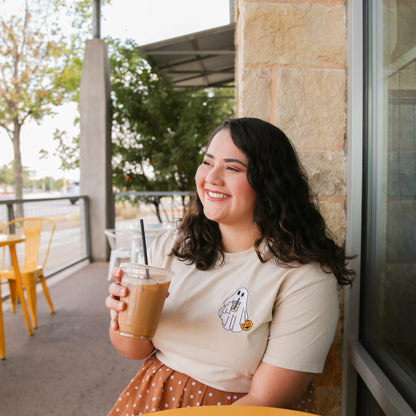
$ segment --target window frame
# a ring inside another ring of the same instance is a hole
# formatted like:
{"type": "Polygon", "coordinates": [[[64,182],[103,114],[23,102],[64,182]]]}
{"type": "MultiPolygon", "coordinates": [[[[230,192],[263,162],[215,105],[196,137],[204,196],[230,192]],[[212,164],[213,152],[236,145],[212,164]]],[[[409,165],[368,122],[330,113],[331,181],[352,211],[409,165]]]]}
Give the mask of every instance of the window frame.
{"type": "MultiPolygon", "coordinates": [[[[368,193],[368,178],[366,166],[370,149],[365,135],[371,128],[373,138],[381,131],[377,114],[370,114],[366,111],[372,103],[377,103],[378,88],[372,88],[369,84],[370,76],[377,76],[377,73],[369,74],[366,69],[379,59],[382,49],[381,38],[377,34],[377,23],[382,19],[383,7],[382,2],[369,0],[352,0],[347,2],[347,64],[348,69],[347,82],[347,159],[346,182],[347,187],[346,204],[346,248],[348,253],[357,255],[351,266],[358,272],[352,287],[344,289],[344,344],[342,416],[352,416],[356,414],[357,404],[357,380],[359,375],[385,414],[391,416],[416,416],[412,409],[360,340],[361,282],[361,277],[365,271],[360,269],[365,260],[362,253],[366,252],[367,241],[362,237],[366,235],[366,212],[371,209],[363,195],[368,193]],[[367,29],[368,16],[372,16],[372,33],[367,29]],[[376,45],[372,50],[372,56],[367,46],[371,42],[376,45]]],[[[383,79],[371,79],[377,85],[383,79]]]]}

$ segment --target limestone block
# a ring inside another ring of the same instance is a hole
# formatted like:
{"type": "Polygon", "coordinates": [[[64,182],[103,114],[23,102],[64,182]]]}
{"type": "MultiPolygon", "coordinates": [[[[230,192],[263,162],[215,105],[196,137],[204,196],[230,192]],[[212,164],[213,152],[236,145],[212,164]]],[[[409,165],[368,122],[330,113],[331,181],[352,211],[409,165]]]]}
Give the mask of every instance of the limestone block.
{"type": "Polygon", "coordinates": [[[341,401],[342,393],[341,386],[325,386],[323,387],[319,386],[315,386],[315,392],[316,404],[317,402],[316,408],[317,414],[328,416],[341,416],[341,401]]]}
{"type": "Polygon", "coordinates": [[[337,65],[343,66],[345,62],[344,50],[345,44],[345,10],[343,5],[328,6],[320,4],[259,3],[247,3],[243,9],[244,27],[243,38],[245,42],[243,58],[244,64],[266,63],[284,65],[304,65],[308,66],[337,65]]]}
{"type": "Polygon", "coordinates": [[[342,201],[318,200],[318,207],[322,216],[325,220],[328,228],[331,232],[333,236],[336,243],[342,245],[344,241],[345,237],[345,220],[344,203],[343,198],[342,201]]]}
{"type": "Polygon", "coordinates": [[[277,124],[295,144],[298,148],[311,149],[335,150],[339,151],[343,149],[346,120],[345,106],[346,92],[345,88],[346,80],[344,70],[330,69],[281,69],[278,74],[277,89],[277,124]]]}
{"type": "Polygon", "coordinates": [[[305,169],[308,176],[309,182],[314,195],[325,196],[344,195],[344,152],[331,152],[309,151],[304,152],[300,151],[299,156],[301,162],[305,169]]]}
{"type": "Polygon", "coordinates": [[[272,106],[271,73],[271,69],[260,69],[247,68],[242,71],[242,81],[239,88],[238,105],[238,112],[239,116],[256,117],[266,120],[270,119],[272,106]]]}

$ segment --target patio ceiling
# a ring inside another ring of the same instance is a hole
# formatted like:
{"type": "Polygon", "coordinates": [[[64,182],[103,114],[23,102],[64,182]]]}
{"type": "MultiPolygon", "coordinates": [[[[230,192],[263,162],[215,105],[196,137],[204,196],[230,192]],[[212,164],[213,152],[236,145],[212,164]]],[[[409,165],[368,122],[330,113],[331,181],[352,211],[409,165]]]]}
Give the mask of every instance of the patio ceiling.
{"type": "Polygon", "coordinates": [[[234,72],[235,46],[234,42],[235,24],[231,24],[212,29],[141,46],[138,51],[147,57],[150,63],[156,67],[162,72],[168,74],[173,81],[176,88],[196,88],[219,87],[234,85],[234,72]]]}

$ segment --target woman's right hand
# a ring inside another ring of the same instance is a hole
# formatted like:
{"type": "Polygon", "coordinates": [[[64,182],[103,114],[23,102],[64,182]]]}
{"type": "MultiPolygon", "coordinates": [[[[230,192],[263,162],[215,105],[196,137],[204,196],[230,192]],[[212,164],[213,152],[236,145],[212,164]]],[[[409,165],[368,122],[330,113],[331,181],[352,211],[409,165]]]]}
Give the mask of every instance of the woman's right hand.
{"type": "Polygon", "coordinates": [[[120,284],[123,273],[121,269],[116,267],[111,270],[111,274],[115,281],[109,287],[109,291],[110,295],[106,298],[105,302],[106,308],[110,309],[111,325],[112,330],[118,330],[118,313],[126,308],[126,304],[122,301],[120,301],[120,297],[126,296],[128,293],[128,289],[120,284]]]}
{"type": "Polygon", "coordinates": [[[127,358],[135,360],[142,360],[151,354],[154,349],[153,343],[149,340],[137,339],[120,335],[119,331],[118,316],[119,312],[125,309],[126,303],[120,300],[120,297],[128,295],[128,289],[120,284],[123,271],[119,268],[112,268],[111,274],[115,281],[109,287],[109,296],[106,298],[105,303],[106,307],[110,310],[111,321],[109,333],[111,342],[120,354],[127,358]]]}

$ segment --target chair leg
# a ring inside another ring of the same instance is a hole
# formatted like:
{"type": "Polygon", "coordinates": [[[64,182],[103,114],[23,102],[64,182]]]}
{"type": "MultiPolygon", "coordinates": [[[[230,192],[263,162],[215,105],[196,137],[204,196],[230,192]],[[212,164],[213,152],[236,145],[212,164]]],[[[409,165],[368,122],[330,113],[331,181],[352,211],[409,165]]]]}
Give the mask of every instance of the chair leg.
{"type": "Polygon", "coordinates": [[[54,314],[54,310],[50,295],[46,284],[46,280],[44,276],[43,275],[39,277],[39,279],[42,285],[43,290],[45,297],[46,300],[49,305],[50,309],[52,314],[54,314]]]}
{"type": "Polygon", "coordinates": [[[26,276],[22,276],[23,285],[26,291],[27,297],[27,303],[33,326],[33,328],[37,328],[37,323],[36,308],[37,304],[36,291],[36,282],[34,278],[29,276],[30,277],[26,276]]]}
{"type": "Polygon", "coordinates": [[[15,280],[8,280],[10,297],[11,303],[11,309],[12,313],[15,313],[15,308],[18,298],[16,282],[15,280]]]}
{"type": "Polygon", "coordinates": [[[1,291],[1,287],[0,289],[0,357],[1,359],[5,359],[6,358],[5,353],[5,345],[4,328],[3,321],[2,304],[1,291]]]}

